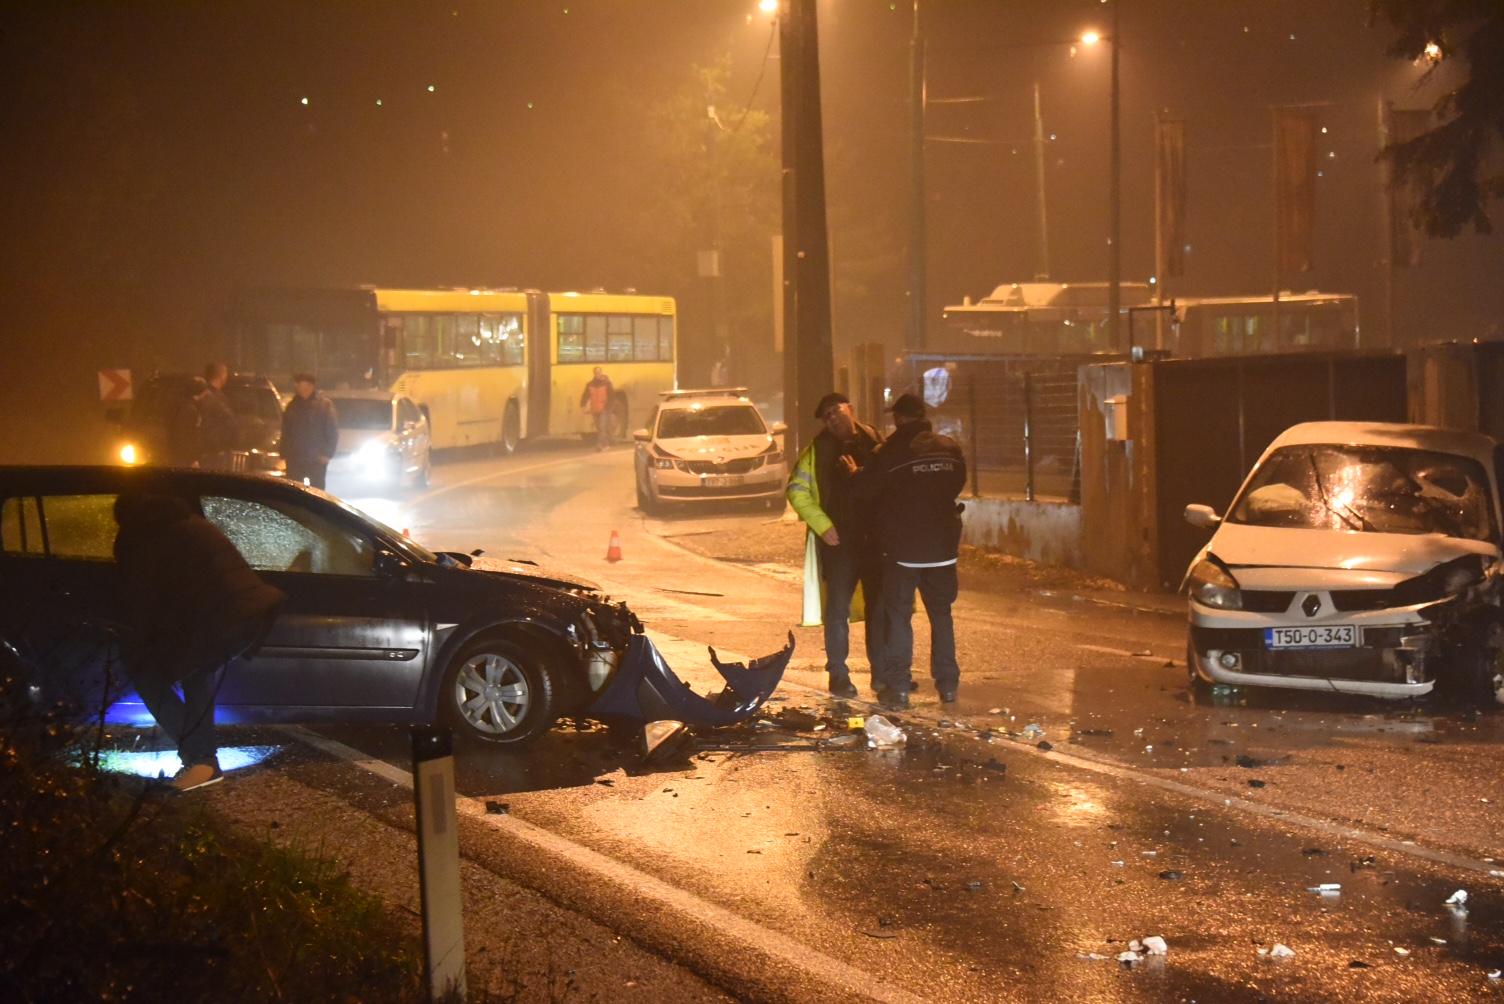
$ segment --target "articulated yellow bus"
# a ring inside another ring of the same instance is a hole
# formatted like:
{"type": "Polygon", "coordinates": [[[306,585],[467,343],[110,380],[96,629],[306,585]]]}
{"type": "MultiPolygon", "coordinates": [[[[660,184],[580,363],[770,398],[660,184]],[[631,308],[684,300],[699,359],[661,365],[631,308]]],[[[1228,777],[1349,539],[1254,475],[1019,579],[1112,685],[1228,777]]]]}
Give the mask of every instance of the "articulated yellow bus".
{"type": "Polygon", "coordinates": [[[670,297],[625,294],[469,289],[398,289],[362,287],[342,290],[261,290],[239,295],[227,317],[237,368],[272,377],[280,386],[290,386],[293,373],[311,371],[325,388],[386,388],[412,398],[427,412],[435,449],[495,443],[510,453],[522,438],[594,433],[580,399],[596,365],[602,367],[615,389],[609,404],[612,438],[625,439],[632,420],[645,418],[660,392],[676,388],[676,302],[670,297]]]}

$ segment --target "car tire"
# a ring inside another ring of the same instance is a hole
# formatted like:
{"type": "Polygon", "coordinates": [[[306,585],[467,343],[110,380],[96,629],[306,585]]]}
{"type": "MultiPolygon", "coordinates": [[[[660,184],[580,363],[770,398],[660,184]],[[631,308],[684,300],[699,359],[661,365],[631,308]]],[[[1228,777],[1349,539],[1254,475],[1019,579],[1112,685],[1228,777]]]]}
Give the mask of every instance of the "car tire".
{"type": "Polygon", "coordinates": [[[509,401],[505,408],[498,448],[502,455],[511,455],[515,453],[520,443],[521,433],[520,412],[516,401],[509,401]]]}
{"type": "Polygon", "coordinates": [[[645,491],[639,480],[635,485],[637,508],[646,515],[658,515],[662,509],[661,504],[655,501],[650,491],[645,491]]]}
{"type": "Polygon", "coordinates": [[[440,713],[458,733],[471,739],[498,746],[522,746],[548,731],[557,720],[560,704],[560,686],[555,670],[514,643],[495,638],[479,641],[462,650],[447,670],[440,689],[440,713]]]}
{"type": "Polygon", "coordinates": [[[431,450],[425,453],[423,464],[419,471],[416,481],[418,487],[424,489],[430,487],[431,483],[431,450]]]}

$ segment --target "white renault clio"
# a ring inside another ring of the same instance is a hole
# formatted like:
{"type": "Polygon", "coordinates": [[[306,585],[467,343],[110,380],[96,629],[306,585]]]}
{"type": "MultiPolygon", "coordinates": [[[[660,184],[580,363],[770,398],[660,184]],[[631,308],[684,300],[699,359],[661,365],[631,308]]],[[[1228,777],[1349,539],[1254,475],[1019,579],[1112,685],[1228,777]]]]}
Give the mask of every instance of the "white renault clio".
{"type": "Polygon", "coordinates": [[[1489,436],[1422,426],[1375,423],[1317,422],[1292,426],[1272,443],[1251,471],[1224,518],[1203,504],[1186,507],[1187,522],[1216,531],[1191,564],[1183,586],[1190,595],[1188,665],[1193,694],[1202,699],[1213,683],[1328,691],[1396,698],[1425,695],[1439,684],[1470,701],[1500,700],[1504,669],[1504,567],[1501,563],[1499,476],[1504,450],[1489,436]]]}

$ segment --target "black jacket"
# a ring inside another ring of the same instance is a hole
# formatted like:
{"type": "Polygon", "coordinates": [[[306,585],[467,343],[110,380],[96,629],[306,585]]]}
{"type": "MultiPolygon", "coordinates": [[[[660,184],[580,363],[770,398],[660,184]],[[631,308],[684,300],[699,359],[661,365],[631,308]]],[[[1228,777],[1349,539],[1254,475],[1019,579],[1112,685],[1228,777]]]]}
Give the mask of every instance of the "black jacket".
{"type": "Polygon", "coordinates": [[[295,395],[284,411],[282,422],[281,454],[290,465],[325,464],[335,455],[339,437],[334,404],[320,392],[316,391],[306,399],[295,395]]]}
{"type": "Polygon", "coordinates": [[[869,499],[876,508],[878,540],[888,561],[915,564],[936,564],[956,559],[961,530],[961,508],[955,500],[966,483],[967,471],[961,447],[949,437],[934,432],[929,421],[919,420],[899,426],[858,473],[852,485],[861,499],[869,499]]]}
{"type": "Polygon", "coordinates": [[[237,447],[238,429],[236,417],[224,392],[210,385],[198,398],[197,402],[201,421],[200,428],[201,448],[204,456],[228,453],[237,447]]]}
{"type": "Polygon", "coordinates": [[[859,467],[868,462],[883,440],[874,429],[856,422],[853,441],[843,442],[824,428],[813,439],[820,506],[831,519],[844,543],[859,544],[873,528],[870,506],[859,503],[852,493],[851,477],[840,462],[842,456],[851,456],[859,467]]]}
{"type": "Polygon", "coordinates": [[[243,644],[268,624],[285,597],[280,591],[262,581],[224,534],[178,498],[124,493],[116,502],[118,530],[114,546],[121,593],[120,609],[130,631],[128,651],[133,658],[173,664],[181,652],[225,652],[237,642],[243,644]]]}

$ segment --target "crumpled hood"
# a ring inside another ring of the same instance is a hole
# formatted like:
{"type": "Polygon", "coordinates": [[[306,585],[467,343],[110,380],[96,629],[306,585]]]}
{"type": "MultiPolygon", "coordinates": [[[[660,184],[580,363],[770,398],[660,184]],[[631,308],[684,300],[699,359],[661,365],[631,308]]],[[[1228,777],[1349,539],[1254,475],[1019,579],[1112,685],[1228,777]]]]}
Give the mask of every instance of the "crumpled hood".
{"type": "Polygon", "coordinates": [[[658,440],[656,445],[664,452],[681,459],[707,461],[715,461],[723,458],[728,460],[755,456],[767,449],[770,441],[766,436],[746,435],[742,436],[716,436],[690,437],[658,440]]]}
{"type": "Polygon", "coordinates": [[[601,592],[601,587],[597,584],[570,574],[511,559],[483,556],[473,557],[470,566],[471,570],[530,580],[550,585],[601,592]]]}
{"type": "Polygon", "coordinates": [[[1225,523],[1218,528],[1207,550],[1230,567],[1260,567],[1314,568],[1399,573],[1406,576],[1422,574],[1444,561],[1474,553],[1496,560],[1500,552],[1492,543],[1462,539],[1438,534],[1395,534],[1334,530],[1276,528],[1225,523]]]}

